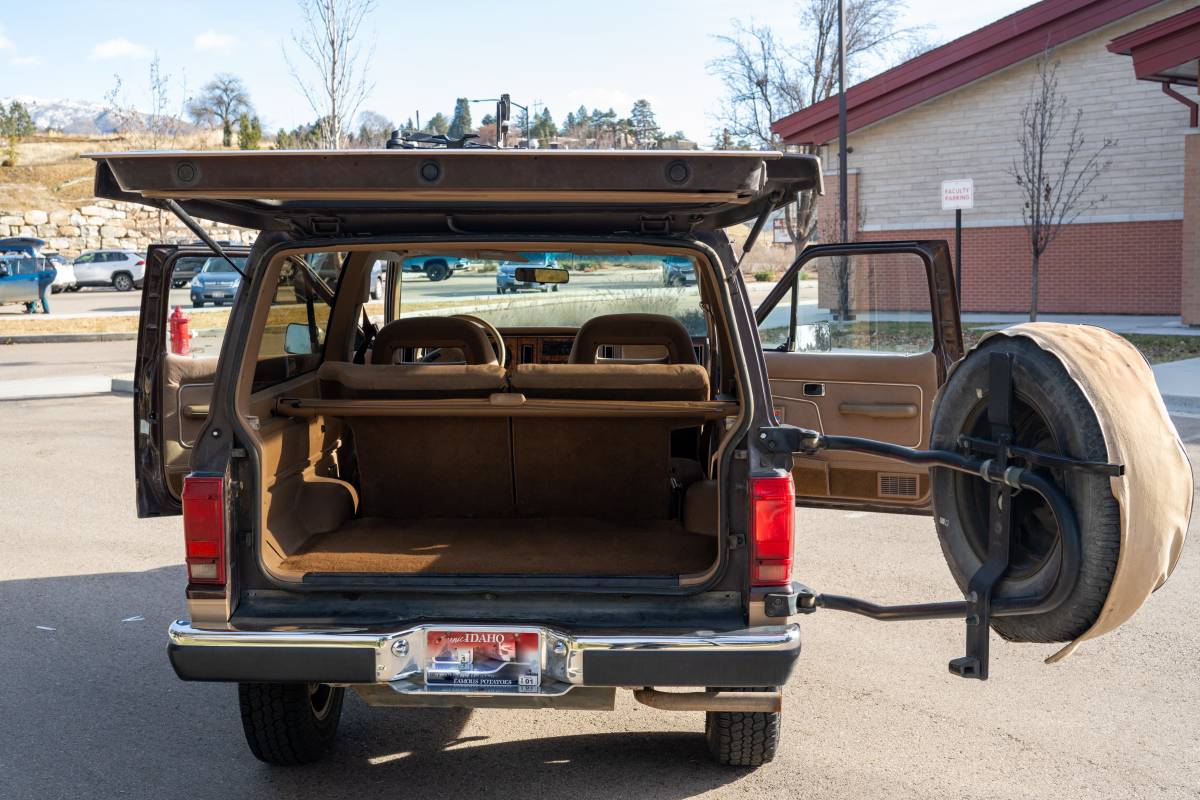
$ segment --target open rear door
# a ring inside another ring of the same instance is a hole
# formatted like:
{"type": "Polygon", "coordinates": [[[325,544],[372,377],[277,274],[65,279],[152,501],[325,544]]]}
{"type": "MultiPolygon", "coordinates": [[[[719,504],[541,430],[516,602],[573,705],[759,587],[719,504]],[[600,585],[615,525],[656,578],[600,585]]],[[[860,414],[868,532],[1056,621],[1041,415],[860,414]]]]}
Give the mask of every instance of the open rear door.
{"type": "MultiPolygon", "coordinates": [[[[135,366],[134,389],[135,472],[138,517],[179,515],[183,478],[189,473],[192,448],[208,414],[220,348],[231,305],[239,288],[227,263],[203,246],[151,245],[147,254],[135,366]],[[172,352],[170,315],[177,305],[188,318],[187,352],[172,352]],[[206,308],[193,308],[193,302],[205,304],[206,308]]],[[[226,246],[225,250],[236,262],[244,262],[249,248],[226,246]]]]}
{"type": "MultiPolygon", "coordinates": [[[[948,248],[943,240],[819,245],[807,248],[760,305],[756,314],[776,415],[781,422],[836,435],[860,436],[914,448],[928,448],[933,400],[951,365],[963,355],[960,321],[948,248]]],[[[930,509],[929,470],[867,454],[825,452],[811,457],[795,456],[793,472],[798,504],[837,506],[918,513],[930,509]]]]}

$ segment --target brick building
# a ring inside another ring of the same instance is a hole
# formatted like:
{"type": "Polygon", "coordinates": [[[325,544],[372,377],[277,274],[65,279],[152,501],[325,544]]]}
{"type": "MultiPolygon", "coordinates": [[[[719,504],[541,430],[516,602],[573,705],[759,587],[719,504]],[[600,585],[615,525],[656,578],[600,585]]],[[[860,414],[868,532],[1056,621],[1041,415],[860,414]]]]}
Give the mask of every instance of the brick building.
{"type": "MultiPolygon", "coordinates": [[[[1108,138],[1117,141],[1104,155],[1112,163],[1093,185],[1089,197],[1099,202],[1063,231],[1040,261],[1039,311],[1069,313],[1181,314],[1187,324],[1200,324],[1200,144],[1196,126],[1197,58],[1200,53],[1200,11],[1192,0],[1044,0],[850,88],[847,95],[850,226],[852,240],[953,238],[954,214],[941,210],[940,182],[971,177],[975,184],[975,209],[963,213],[963,308],[968,311],[1027,311],[1029,303],[1029,250],[1019,190],[1009,171],[1020,153],[1017,141],[1021,115],[1036,75],[1038,57],[1050,47],[1058,64],[1059,89],[1071,109],[1083,109],[1082,130],[1091,147],[1108,138]]],[[[774,129],[789,144],[821,146],[827,173],[823,215],[837,215],[837,96],[775,122],[774,129]]]]}

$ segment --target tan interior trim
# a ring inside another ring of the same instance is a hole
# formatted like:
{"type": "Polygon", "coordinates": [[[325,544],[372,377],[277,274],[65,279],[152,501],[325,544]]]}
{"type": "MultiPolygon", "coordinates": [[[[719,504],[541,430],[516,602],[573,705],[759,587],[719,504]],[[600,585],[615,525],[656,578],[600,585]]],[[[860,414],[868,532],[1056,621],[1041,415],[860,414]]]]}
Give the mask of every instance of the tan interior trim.
{"type": "Polygon", "coordinates": [[[183,416],[192,419],[207,419],[210,409],[210,404],[190,404],[183,406],[183,416]]]}
{"type": "MultiPolygon", "coordinates": [[[[819,382],[827,386],[846,385],[889,386],[893,387],[916,389],[920,400],[917,408],[925,408],[925,390],[923,386],[913,383],[874,381],[825,380],[818,381],[788,378],[769,378],[769,384],[803,384],[819,382]]],[[[820,405],[810,398],[799,398],[776,393],[772,385],[772,397],[787,400],[791,402],[808,402],[817,407],[818,419],[821,425],[821,432],[825,433],[825,425],[820,416],[820,405]]],[[[917,414],[919,419],[918,434],[916,441],[910,442],[895,442],[903,446],[918,448],[922,446],[925,440],[926,432],[924,426],[926,421],[917,414]]],[[[885,417],[888,418],[912,418],[904,415],[904,417],[885,417]]],[[[866,415],[878,417],[881,415],[866,415]]]]}
{"type": "Polygon", "coordinates": [[[855,415],[888,419],[907,419],[917,417],[919,407],[915,404],[897,403],[840,403],[838,412],[844,415],[855,415]]]}
{"type": "Polygon", "coordinates": [[[274,411],[281,416],[304,418],[323,416],[346,417],[520,417],[655,418],[684,418],[700,420],[716,420],[737,415],[737,403],[717,401],[646,401],[642,402],[527,398],[522,394],[499,393],[487,398],[455,398],[422,400],[349,399],[343,400],[280,397],[274,411]]]}

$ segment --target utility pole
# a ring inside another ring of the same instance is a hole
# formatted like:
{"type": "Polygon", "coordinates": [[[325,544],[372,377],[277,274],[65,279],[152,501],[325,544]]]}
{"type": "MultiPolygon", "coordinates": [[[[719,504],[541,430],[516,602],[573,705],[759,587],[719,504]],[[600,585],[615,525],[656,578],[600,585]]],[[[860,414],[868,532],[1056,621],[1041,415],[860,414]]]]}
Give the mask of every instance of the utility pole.
{"type": "Polygon", "coordinates": [[[838,0],[838,75],[839,97],[838,105],[839,125],[839,204],[840,239],[843,243],[848,241],[848,192],[846,95],[845,90],[846,72],[845,68],[846,46],[844,25],[845,21],[845,0],[838,0]]]}

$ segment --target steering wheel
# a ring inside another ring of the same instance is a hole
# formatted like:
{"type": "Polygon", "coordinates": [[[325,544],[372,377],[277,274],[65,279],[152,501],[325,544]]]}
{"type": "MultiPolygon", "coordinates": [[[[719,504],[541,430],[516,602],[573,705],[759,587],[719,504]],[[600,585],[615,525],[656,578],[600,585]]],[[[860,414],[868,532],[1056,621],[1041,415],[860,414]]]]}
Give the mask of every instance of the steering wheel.
{"type": "Polygon", "coordinates": [[[491,323],[477,316],[466,314],[451,315],[453,318],[462,319],[472,323],[482,328],[489,338],[491,338],[494,345],[498,361],[501,367],[505,366],[507,352],[503,337],[498,329],[491,323]]]}

